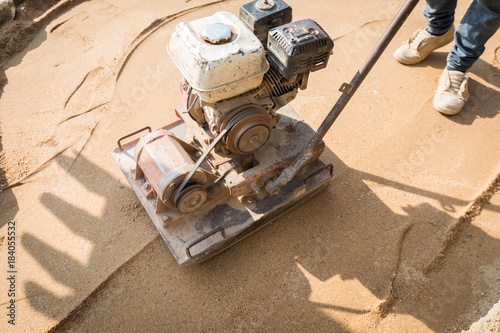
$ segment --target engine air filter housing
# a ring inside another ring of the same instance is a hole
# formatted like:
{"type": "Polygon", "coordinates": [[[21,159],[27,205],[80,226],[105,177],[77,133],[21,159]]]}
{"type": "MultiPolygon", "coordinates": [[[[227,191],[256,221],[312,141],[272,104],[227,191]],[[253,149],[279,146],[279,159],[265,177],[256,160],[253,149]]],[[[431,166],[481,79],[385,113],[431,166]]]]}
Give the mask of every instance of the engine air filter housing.
{"type": "Polygon", "coordinates": [[[298,74],[306,73],[322,69],[326,67],[332,50],[334,45],[333,41],[325,31],[314,21],[310,19],[307,19],[287,24],[271,29],[268,36],[268,59],[272,67],[279,71],[282,76],[289,79],[298,74]]]}

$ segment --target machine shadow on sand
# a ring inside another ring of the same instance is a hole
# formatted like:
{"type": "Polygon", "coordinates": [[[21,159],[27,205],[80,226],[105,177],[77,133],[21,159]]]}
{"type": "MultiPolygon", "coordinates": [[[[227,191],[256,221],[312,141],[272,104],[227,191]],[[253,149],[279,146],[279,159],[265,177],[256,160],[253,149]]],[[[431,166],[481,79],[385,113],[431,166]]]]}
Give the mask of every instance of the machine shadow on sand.
{"type": "MultiPolygon", "coordinates": [[[[500,242],[473,225],[468,225],[456,243],[450,246],[455,249],[442,267],[425,275],[421,272],[434,256],[444,237],[444,230],[456,220],[443,211],[424,203],[415,207],[405,206],[406,215],[396,214],[379,199],[364,182],[371,181],[406,192],[417,194],[463,207],[466,202],[403,184],[349,168],[327,148],[322,159],[335,165],[336,178],[327,190],[221,254],[199,265],[179,267],[163,242],[159,242],[159,237],[134,258],[116,271],[89,298],[92,302],[82,302],[86,295],[80,293],[79,282],[74,280],[75,273],[83,278],[97,269],[93,252],[87,265],[83,265],[60,251],[51,247],[28,232],[22,236],[22,245],[57,282],[74,290],[73,304],[80,304],[75,312],[55,328],[67,328],[87,320],[101,320],[106,323],[110,317],[117,317],[125,324],[135,325],[135,316],[126,313],[120,309],[138,301],[149,314],[141,322],[163,318],[163,325],[173,324],[165,313],[175,311],[181,303],[187,306],[202,295],[209,304],[225,298],[226,292],[240,277],[233,275],[235,266],[247,265],[250,274],[241,297],[255,303],[251,290],[273,290],[281,296],[272,302],[278,311],[264,325],[272,328],[280,321],[280,328],[295,329],[315,323],[320,327],[321,323],[340,331],[350,331],[334,319],[324,313],[325,309],[361,315],[372,313],[375,309],[360,309],[311,301],[313,290],[307,275],[325,283],[337,275],[343,280],[357,280],[379,300],[389,297],[391,274],[397,274],[393,287],[396,301],[391,311],[412,315],[434,331],[443,331],[443,325],[470,312],[470,299],[475,296],[471,285],[484,283],[482,268],[495,265],[495,253],[500,253],[500,242]],[[290,293],[290,287],[284,281],[283,263],[287,263],[297,278],[292,287],[295,293],[290,293]],[[177,298],[174,308],[168,297],[181,287],[186,291],[181,300],[177,298]],[[265,244],[264,253],[252,249],[254,241],[265,244]],[[166,283],[172,274],[181,276],[180,282],[166,283]],[[113,292],[101,299],[107,289],[113,290],[118,284],[119,292],[113,292]],[[115,306],[108,308],[100,308],[101,302],[112,302],[115,306]],[[289,318],[307,316],[300,324],[289,318]],[[308,218],[310,210],[315,212],[315,219],[308,218]],[[271,267],[276,274],[268,275],[267,270],[271,267]],[[144,281],[150,280],[152,276],[156,277],[146,286],[144,281]],[[201,280],[211,284],[209,290],[201,280]],[[88,312],[97,312],[88,319],[88,312]],[[456,248],[458,243],[462,249],[459,253],[456,248]],[[299,267],[308,272],[305,276],[299,267]],[[152,298],[160,302],[149,302],[152,298]]],[[[96,218],[58,198],[56,193],[45,193],[39,200],[77,235],[88,239],[87,230],[96,224],[105,223],[102,217],[96,218]]],[[[101,195],[108,183],[117,181],[103,169],[81,156],[68,172],[90,191],[101,195]],[[98,186],[86,183],[86,179],[78,169],[90,167],[96,171],[92,174],[99,179],[98,186]]],[[[30,306],[49,317],[53,316],[53,309],[44,307],[45,301],[61,299],[33,281],[23,285],[30,306]]],[[[499,289],[487,289],[483,301],[488,309],[500,298],[499,289]]],[[[479,311],[466,323],[462,323],[464,329],[487,313],[479,311]]],[[[72,161],[61,155],[57,160],[60,165],[68,165],[72,161]]],[[[203,307],[193,308],[194,313],[207,319],[203,307]]],[[[485,209],[499,211],[499,207],[491,205],[485,209]]],[[[137,223],[151,223],[145,218],[137,223]]]]}
{"type": "MultiPolygon", "coordinates": [[[[118,320],[129,329],[148,321],[175,326],[166,313],[189,307],[201,296],[211,305],[222,298],[221,312],[230,303],[224,300],[239,278],[238,272],[246,271],[249,277],[241,286],[240,298],[262,314],[267,306],[261,302],[269,299],[268,310],[276,309],[263,325],[289,331],[324,325],[338,331],[350,331],[330,316],[325,314],[325,310],[361,315],[376,313],[377,308],[357,308],[314,301],[314,288],[311,284],[311,277],[322,283],[329,283],[334,276],[345,280],[356,280],[379,300],[394,298],[390,312],[412,315],[434,331],[446,331],[445,325],[467,315],[466,320],[459,323],[461,329],[466,329],[473,322],[485,315],[487,311],[500,297],[500,288],[488,288],[483,275],[484,269],[498,264],[495,254],[500,253],[500,241],[472,224],[467,225],[447,255],[447,260],[437,269],[426,272],[427,265],[438,255],[446,231],[456,220],[444,209],[450,205],[463,209],[469,202],[414,187],[348,167],[327,147],[321,158],[335,166],[336,178],[327,190],[216,257],[200,265],[180,268],[163,242],[156,241],[113,273],[87,298],[79,285],[91,272],[99,270],[95,252],[91,252],[88,264],[83,264],[35,237],[35,230],[24,233],[21,238],[21,245],[56,281],[72,290],[74,294],[63,299],[32,280],[23,285],[29,305],[51,319],[55,313],[64,313],[66,309],[51,309],[43,304],[75,304],[76,310],[56,328],[70,327],[77,322],[100,320],[103,325],[118,320]],[[402,208],[407,214],[397,214],[372,192],[366,181],[427,197],[442,203],[443,210],[426,203],[402,208]],[[471,316],[471,301],[478,297],[477,285],[483,286],[482,307],[471,316]],[[128,313],[125,309],[135,308],[136,303],[149,315],[137,322],[137,314],[128,313]],[[185,293],[172,304],[169,296],[181,289],[185,293]],[[284,275],[290,271],[297,279],[287,284],[284,275]],[[252,244],[256,241],[263,244],[262,249],[255,250],[252,244]],[[116,292],[100,297],[105,292],[115,288],[116,292]],[[181,277],[168,284],[172,275],[181,277]],[[276,294],[280,296],[271,300],[267,296],[276,294]],[[108,301],[113,307],[101,307],[108,301]],[[256,301],[254,294],[263,298],[256,301]],[[134,275],[128,272],[136,267],[134,275]],[[94,316],[85,316],[94,311],[94,316]]],[[[75,234],[93,243],[97,241],[88,230],[106,223],[104,216],[95,217],[59,198],[57,193],[47,192],[40,197],[41,203],[75,234]]],[[[108,172],[80,155],[69,173],[91,192],[105,197],[108,206],[113,201],[106,188],[117,180],[108,172]],[[82,170],[93,170],[91,183],[82,170]]],[[[488,99],[487,106],[468,106],[460,115],[449,119],[464,124],[472,124],[476,117],[497,117],[500,93],[485,87],[476,98],[481,102],[488,99]]],[[[204,318],[212,324],[220,319],[221,313],[213,312],[208,316],[203,307],[192,307],[192,320],[204,318]]],[[[498,69],[480,60],[476,67],[483,73],[491,71],[498,74],[498,69]]],[[[13,201],[6,220],[14,217],[18,209],[13,195],[13,201]]],[[[60,156],[55,160],[62,166],[73,163],[66,157],[60,156]]],[[[145,216],[138,223],[151,224],[139,205],[135,209],[145,216]]],[[[127,187],[116,195],[132,195],[132,191],[127,187]]],[[[500,212],[499,206],[488,205],[485,209],[500,212]]],[[[471,82],[471,91],[479,90],[479,83],[471,82]]],[[[245,313],[242,322],[249,322],[250,313],[245,313]]],[[[422,67],[434,63],[431,57],[422,67]]],[[[12,194],[10,190],[4,196],[12,194]]]]}

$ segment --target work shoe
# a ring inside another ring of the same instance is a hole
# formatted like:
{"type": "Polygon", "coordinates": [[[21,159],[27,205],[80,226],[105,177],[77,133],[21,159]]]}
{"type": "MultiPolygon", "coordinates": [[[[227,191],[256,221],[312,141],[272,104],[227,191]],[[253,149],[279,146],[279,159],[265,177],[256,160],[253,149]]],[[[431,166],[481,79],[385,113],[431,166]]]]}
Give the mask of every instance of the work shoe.
{"type": "Polygon", "coordinates": [[[438,88],[433,100],[433,105],[436,110],[447,115],[455,115],[462,109],[469,95],[468,92],[468,77],[465,73],[458,71],[453,71],[445,69],[440,78],[438,88]]]}
{"type": "Polygon", "coordinates": [[[444,35],[438,36],[431,35],[426,29],[419,29],[413,33],[409,40],[404,42],[402,46],[395,51],[393,55],[395,59],[399,61],[400,63],[410,65],[418,63],[425,59],[431,52],[453,41],[455,28],[452,26],[444,35]]]}

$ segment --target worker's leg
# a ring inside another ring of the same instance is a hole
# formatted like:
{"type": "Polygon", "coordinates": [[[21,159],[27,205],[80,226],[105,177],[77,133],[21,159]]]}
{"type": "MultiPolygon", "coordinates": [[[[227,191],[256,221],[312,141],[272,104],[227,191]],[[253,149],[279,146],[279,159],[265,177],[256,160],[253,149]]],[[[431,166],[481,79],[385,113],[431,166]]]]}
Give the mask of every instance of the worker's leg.
{"type": "Polygon", "coordinates": [[[427,0],[427,5],[424,11],[424,15],[426,19],[428,26],[427,30],[431,35],[438,36],[444,35],[453,25],[454,21],[454,17],[455,11],[457,4],[457,0],[427,0]]]}
{"type": "Polygon", "coordinates": [[[455,35],[455,43],[447,57],[447,67],[442,74],[438,88],[435,96],[433,102],[434,107],[440,112],[448,115],[452,115],[457,113],[461,110],[468,98],[468,77],[464,74],[474,63],[484,51],[484,45],[488,40],[498,29],[500,25],[500,1],[496,0],[474,0],[457,28],[455,35]]]}
{"type": "Polygon", "coordinates": [[[457,70],[463,72],[467,71],[481,55],[486,50],[484,46],[491,36],[499,29],[500,23],[500,0],[474,0],[457,28],[455,35],[455,43],[451,49],[447,59],[447,66],[449,70],[457,70]]]}
{"type": "Polygon", "coordinates": [[[454,16],[457,0],[427,0],[427,6],[424,13],[429,27],[417,29],[409,39],[403,43],[403,45],[395,51],[393,55],[395,59],[404,64],[409,65],[418,63],[425,59],[431,52],[453,41],[454,28],[453,30],[454,16]]]}

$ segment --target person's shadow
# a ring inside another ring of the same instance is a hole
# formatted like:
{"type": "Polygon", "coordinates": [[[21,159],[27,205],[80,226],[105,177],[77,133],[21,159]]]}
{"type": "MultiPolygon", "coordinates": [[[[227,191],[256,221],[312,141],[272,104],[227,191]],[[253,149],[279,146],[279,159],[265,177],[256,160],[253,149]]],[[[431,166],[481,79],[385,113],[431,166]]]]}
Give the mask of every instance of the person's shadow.
{"type": "Polygon", "coordinates": [[[17,200],[11,189],[7,188],[6,172],[3,168],[3,164],[1,160],[3,158],[1,155],[3,150],[2,143],[2,137],[0,132],[0,192],[0,228],[1,228],[15,217],[19,209],[18,205],[17,200]]]}
{"type": "MultiPolygon", "coordinates": [[[[110,266],[117,264],[114,259],[107,263],[107,258],[101,256],[103,252],[107,255],[116,254],[116,250],[109,249],[113,244],[103,244],[98,242],[102,233],[119,235],[126,232],[129,223],[142,224],[144,228],[151,228],[147,232],[153,232],[154,227],[150,224],[142,207],[134,201],[135,196],[130,188],[119,185],[118,181],[110,174],[81,155],[75,160],[60,154],[55,160],[59,166],[64,169],[91,193],[104,197],[106,201],[104,212],[111,210],[110,206],[121,207],[118,213],[113,213],[114,221],[106,221],[106,213],[100,216],[96,216],[60,198],[57,190],[49,190],[41,195],[39,199],[44,206],[75,235],[92,244],[86,263],[76,260],[67,253],[55,248],[37,236],[35,230],[24,231],[20,238],[20,242],[25,251],[59,284],[72,291],[71,296],[60,296],[45,288],[34,281],[27,281],[23,286],[29,305],[34,309],[50,318],[63,317],[78,304],[83,301],[89,290],[89,282],[95,274],[104,274],[108,269],[102,269],[103,264],[110,266]]],[[[96,281],[106,280],[107,276],[103,276],[96,281]]]]}
{"type": "MultiPolygon", "coordinates": [[[[344,179],[349,182],[348,191],[335,182],[317,203],[312,203],[306,208],[321,213],[318,219],[324,223],[312,223],[304,237],[322,237],[322,243],[310,253],[296,259],[297,265],[304,274],[304,283],[314,281],[325,283],[336,276],[343,280],[357,280],[378,299],[382,300],[378,307],[364,310],[371,318],[373,324],[378,324],[389,313],[406,314],[418,319],[434,332],[446,332],[469,328],[471,324],[483,317],[500,298],[500,288],[488,288],[500,284],[497,279],[500,275],[499,266],[500,240],[467,221],[457,220],[444,211],[425,203],[414,206],[402,207],[406,214],[396,214],[390,209],[365,185],[366,180],[386,186],[390,186],[406,192],[429,196],[439,201],[446,208],[449,204],[465,206],[466,202],[398,183],[346,167],[333,153],[329,152],[326,158],[336,166],[337,180],[344,179]],[[332,214],[346,217],[355,223],[348,225],[328,219],[332,214]],[[321,202],[328,202],[333,211],[320,209],[321,202]],[[351,202],[358,202],[359,208],[353,211],[351,202]],[[350,207],[349,212],[341,207],[350,207]]],[[[316,302],[309,305],[316,311],[332,309],[347,313],[363,313],[362,309],[344,308],[316,302]]],[[[500,206],[487,205],[485,211],[500,212],[500,206]]],[[[304,290],[304,297],[318,296],[313,289],[304,290]]]]}
{"type": "MultiPolygon", "coordinates": [[[[64,14],[77,4],[88,0],[69,2],[61,6],[58,6],[51,10],[59,1],[58,0],[42,1],[35,1],[13,0],[17,7],[24,3],[26,8],[22,10],[17,9],[15,20],[6,23],[0,27],[2,32],[0,36],[0,98],[1,98],[5,87],[8,83],[8,79],[5,74],[8,68],[17,66],[21,63],[26,54],[39,47],[47,38],[47,34],[42,28],[56,18],[64,14]],[[35,22],[34,17],[50,10],[51,11],[41,20],[35,22]]],[[[6,178],[6,172],[0,163],[0,198],[0,228],[16,216],[18,209],[17,201],[12,191],[9,187],[6,178]]],[[[2,142],[2,135],[0,130],[0,162],[3,157],[1,155],[3,151],[2,142]]]]}

